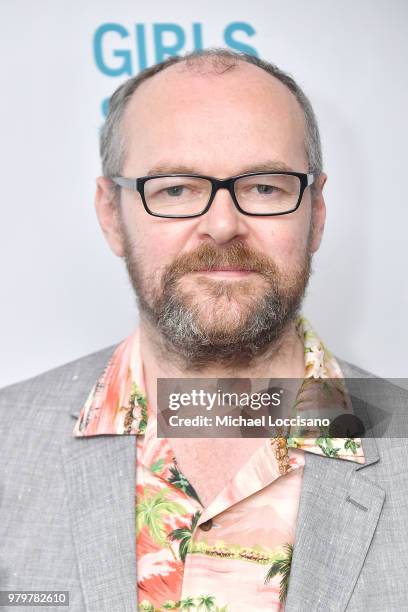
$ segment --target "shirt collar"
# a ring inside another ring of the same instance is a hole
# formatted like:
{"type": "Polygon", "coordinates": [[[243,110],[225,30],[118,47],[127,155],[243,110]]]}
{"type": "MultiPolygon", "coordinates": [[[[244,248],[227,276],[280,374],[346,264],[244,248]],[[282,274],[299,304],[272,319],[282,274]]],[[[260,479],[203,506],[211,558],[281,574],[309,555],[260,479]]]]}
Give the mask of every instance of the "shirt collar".
{"type": "MultiPolygon", "coordinates": [[[[117,347],[106,366],[102,374],[91,390],[74,427],[73,435],[79,437],[106,434],[124,434],[143,435],[146,430],[148,418],[148,408],[146,396],[144,371],[140,348],[140,328],[138,328],[117,347]]],[[[305,364],[305,378],[344,378],[340,367],[334,356],[325,346],[306,318],[299,315],[296,324],[296,329],[304,344],[305,364]]],[[[329,457],[337,457],[364,463],[364,457],[361,445],[356,439],[357,447],[345,439],[329,439],[324,440],[315,438],[288,438],[288,446],[305,450],[329,457]]]]}
{"type": "Polygon", "coordinates": [[[140,352],[140,331],[138,326],[134,333],[121,342],[112,355],[100,377],[92,388],[84,405],[81,410],[73,432],[73,436],[91,436],[105,434],[144,434],[147,423],[147,409],[146,394],[144,382],[143,365],[140,352]]]}

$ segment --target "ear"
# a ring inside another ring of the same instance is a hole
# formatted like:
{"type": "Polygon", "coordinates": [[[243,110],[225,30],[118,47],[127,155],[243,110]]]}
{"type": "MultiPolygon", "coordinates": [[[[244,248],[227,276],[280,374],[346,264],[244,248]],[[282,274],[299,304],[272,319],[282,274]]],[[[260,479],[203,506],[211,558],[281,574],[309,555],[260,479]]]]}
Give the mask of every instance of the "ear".
{"type": "Polygon", "coordinates": [[[312,218],[311,220],[312,224],[310,248],[311,252],[316,252],[320,246],[323,235],[326,216],[326,208],[323,193],[323,188],[327,180],[327,175],[323,173],[316,178],[314,193],[312,195],[312,218]]]}
{"type": "Polygon", "coordinates": [[[124,256],[122,232],[121,229],[119,203],[114,203],[114,188],[111,180],[105,177],[97,177],[96,182],[95,207],[100,226],[111,249],[119,258],[124,256]]]}

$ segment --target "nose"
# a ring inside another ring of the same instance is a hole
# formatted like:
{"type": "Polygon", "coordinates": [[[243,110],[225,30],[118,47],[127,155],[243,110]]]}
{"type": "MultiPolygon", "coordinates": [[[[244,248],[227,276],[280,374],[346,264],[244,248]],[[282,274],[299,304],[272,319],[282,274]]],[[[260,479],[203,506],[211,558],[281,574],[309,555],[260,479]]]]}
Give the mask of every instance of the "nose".
{"type": "Polygon", "coordinates": [[[239,212],[234,203],[228,189],[223,188],[219,188],[209,209],[200,219],[198,227],[198,231],[201,236],[211,237],[217,244],[221,244],[226,243],[235,238],[239,237],[241,238],[246,235],[248,230],[245,216],[239,212]]]}

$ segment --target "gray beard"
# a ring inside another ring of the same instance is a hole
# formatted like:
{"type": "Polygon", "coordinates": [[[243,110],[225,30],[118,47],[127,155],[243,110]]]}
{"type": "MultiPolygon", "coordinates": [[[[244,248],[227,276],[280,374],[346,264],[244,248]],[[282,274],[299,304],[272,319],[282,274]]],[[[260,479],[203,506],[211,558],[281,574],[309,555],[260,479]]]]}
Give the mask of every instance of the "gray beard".
{"type": "Polygon", "coordinates": [[[251,365],[255,359],[263,354],[269,349],[277,345],[287,326],[295,319],[299,312],[303,295],[292,296],[288,299],[283,299],[271,289],[258,302],[242,326],[233,333],[227,334],[199,326],[193,310],[185,305],[176,294],[172,294],[162,301],[157,310],[143,308],[144,312],[155,326],[164,340],[166,352],[170,350],[183,360],[190,370],[196,371],[207,366],[216,364],[231,369],[251,365]]]}
{"type": "MultiPolygon", "coordinates": [[[[267,273],[268,287],[261,296],[246,295],[250,300],[247,316],[234,328],[224,325],[200,325],[199,312],[200,304],[192,302],[178,290],[178,281],[182,275],[176,275],[168,271],[164,272],[159,291],[152,290],[148,292],[144,288],[154,285],[151,279],[143,279],[139,266],[133,259],[129,241],[125,238],[125,260],[129,277],[135,292],[141,317],[152,328],[156,348],[163,359],[177,363],[180,368],[187,371],[196,372],[209,366],[216,366],[231,370],[252,365],[256,359],[271,350],[278,350],[285,331],[298,315],[311,272],[312,256],[308,248],[302,264],[290,278],[285,277],[275,268],[273,273],[267,273]]],[[[216,281],[206,284],[206,289],[211,286],[214,309],[213,321],[217,321],[216,312],[216,298],[231,297],[234,289],[228,282],[216,281]]]]}

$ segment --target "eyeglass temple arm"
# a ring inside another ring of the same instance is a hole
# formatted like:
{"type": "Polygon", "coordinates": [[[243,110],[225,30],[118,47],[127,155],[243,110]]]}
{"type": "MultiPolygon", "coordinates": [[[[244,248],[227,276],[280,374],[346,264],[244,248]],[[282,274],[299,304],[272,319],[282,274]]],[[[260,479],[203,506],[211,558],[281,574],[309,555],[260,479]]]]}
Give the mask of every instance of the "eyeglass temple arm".
{"type": "Polygon", "coordinates": [[[121,187],[130,189],[136,191],[138,190],[137,185],[137,179],[131,179],[120,177],[113,177],[111,178],[112,182],[113,182],[121,187]]]}

